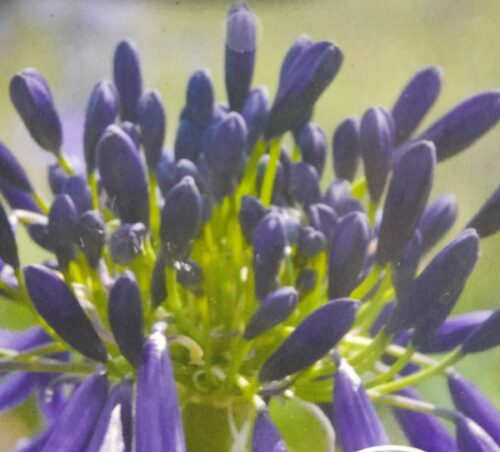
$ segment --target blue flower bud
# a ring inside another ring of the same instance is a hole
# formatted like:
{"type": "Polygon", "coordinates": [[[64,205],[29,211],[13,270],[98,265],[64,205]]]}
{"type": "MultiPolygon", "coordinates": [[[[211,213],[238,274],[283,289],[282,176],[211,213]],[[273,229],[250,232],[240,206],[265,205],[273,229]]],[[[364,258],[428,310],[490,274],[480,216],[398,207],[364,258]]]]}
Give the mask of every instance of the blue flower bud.
{"type": "Polygon", "coordinates": [[[243,335],[243,339],[250,340],[264,333],[285,320],[286,320],[298,304],[298,295],[296,290],[292,287],[281,287],[281,288],[268,294],[262,301],[258,308],[248,322],[243,335]]]}
{"type": "Polygon", "coordinates": [[[62,187],[61,193],[69,195],[73,202],[78,213],[81,214],[91,209],[92,205],[90,190],[85,180],[80,176],[74,175],[76,176],[71,176],[66,179],[62,187]]]}
{"type": "Polygon", "coordinates": [[[193,178],[189,176],[186,176],[170,190],[161,213],[161,220],[160,233],[163,250],[166,256],[175,260],[181,260],[185,258],[189,251],[190,243],[196,235],[201,224],[202,212],[202,198],[193,178]]]}
{"type": "Polygon", "coordinates": [[[19,260],[16,241],[10,222],[4,209],[2,204],[0,202],[0,238],[1,236],[0,245],[0,258],[15,269],[19,268],[19,260]]]}
{"type": "Polygon", "coordinates": [[[334,78],[342,63],[343,57],[339,49],[329,42],[318,42],[307,46],[299,51],[293,51],[293,56],[287,55],[281,72],[282,76],[276,97],[269,114],[264,137],[269,138],[282,135],[286,131],[295,129],[305,124],[311,117],[315,102],[334,78]]]}
{"type": "Polygon", "coordinates": [[[139,153],[140,139],[140,135],[136,127],[133,122],[127,121],[125,121],[120,124],[119,123],[119,128],[131,139],[135,146],[135,150],[139,153]]]}
{"type": "Polygon", "coordinates": [[[291,165],[288,184],[288,192],[293,201],[301,205],[306,206],[319,202],[321,197],[318,174],[312,166],[303,162],[299,162],[291,165]]]}
{"type": "Polygon", "coordinates": [[[308,123],[300,129],[297,145],[300,149],[303,161],[314,167],[318,175],[321,176],[324,168],[326,157],[327,142],[325,134],[318,124],[308,123]]]}
{"type": "Polygon", "coordinates": [[[250,153],[253,149],[257,141],[262,134],[264,130],[269,110],[268,92],[266,87],[260,87],[253,90],[249,93],[241,110],[241,114],[245,121],[248,129],[247,152],[250,153]]]}
{"type": "Polygon", "coordinates": [[[206,70],[197,70],[191,77],[188,84],[186,95],[186,102],[185,117],[181,119],[188,119],[201,129],[206,128],[212,120],[214,109],[214,93],[210,73],[206,70]]]}
{"type": "Polygon", "coordinates": [[[53,194],[56,195],[61,194],[65,183],[69,177],[67,173],[57,164],[53,164],[48,166],[48,173],[47,175],[49,186],[53,194]]]}
{"type": "Polygon", "coordinates": [[[44,445],[42,452],[57,451],[70,451],[85,450],[85,446],[92,436],[102,409],[105,405],[107,394],[107,380],[105,374],[98,372],[86,378],[71,396],[57,420],[47,441],[44,445]]]}
{"type": "Polygon", "coordinates": [[[332,239],[335,228],[338,222],[338,218],[335,212],[331,207],[326,204],[322,203],[318,203],[308,206],[307,213],[310,225],[317,230],[322,232],[325,236],[328,243],[330,243],[332,239]]]}
{"type": "Polygon", "coordinates": [[[114,83],[119,94],[120,102],[120,114],[123,121],[137,122],[138,107],[142,92],[142,79],[139,58],[135,44],[131,41],[127,40],[119,43],[115,50],[113,66],[114,79],[114,83]]]}
{"type": "Polygon", "coordinates": [[[85,256],[90,267],[92,268],[96,268],[101,257],[103,248],[105,244],[105,226],[103,217],[99,211],[87,211],[81,215],[76,228],[76,232],[77,242],[85,256]]]}
{"type": "Polygon", "coordinates": [[[159,161],[166,133],[166,113],[158,91],[149,91],[143,95],[140,101],[138,109],[138,122],[141,132],[141,142],[144,148],[147,166],[151,170],[155,169],[159,161]]]}
{"type": "Polygon", "coordinates": [[[39,246],[44,249],[50,251],[54,251],[54,244],[51,235],[50,236],[48,225],[44,224],[37,223],[33,223],[26,226],[31,239],[39,246]]]}
{"type": "Polygon", "coordinates": [[[422,241],[420,233],[417,230],[413,235],[399,251],[395,256],[392,262],[392,271],[391,273],[393,285],[399,300],[404,297],[412,284],[417,271],[419,262],[421,255],[422,241]]]}
{"type": "Polygon", "coordinates": [[[326,192],[323,198],[323,202],[332,208],[339,217],[341,217],[352,212],[364,212],[363,206],[355,199],[351,197],[351,188],[350,184],[347,180],[337,179],[331,183],[326,192]]]}
{"type": "Polygon", "coordinates": [[[192,121],[185,119],[180,122],[177,132],[174,149],[175,149],[175,160],[186,159],[196,162],[201,151],[202,133],[201,129],[192,121]]]}
{"type": "Polygon", "coordinates": [[[429,196],[433,181],[434,167],[436,162],[435,149],[431,142],[416,142],[405,154],[394,168],[393,175],[388,190],[384,206],[383,214],[378,236],[377,255],[377,262],[381,265],[394,258],[406,241],[409,240],[416,228],[429,196]]]}
{"type": "Polygon", "coordinates": [[[302,227],[300,230],[297,241],[297,246],[296,255],[301,258],[306,259],[313,257],[322,251],[326,249],[326,239],[323,233],[311,227],[302,227]]]}
{"type": "Polygon", "coordinates": [[[329,298],[336,298],[349,295],[352,290],[358,285],[360,273],[362,269],[370,238],[370,231],[367,217],[363,214],[355,212],[347,215],[343,218],[337,226],[333,235],[329,250],[328,263],[328,293],[329,298]]]}
{"type": "Polygon", "coordinates": [[[469,222],[466,227],[475,229],[481,238],[484,238],[494,234],[500,230],[500,188],[499,187],[488,199],[485,203],[469,222]]]}
{"type": "Polygon", "coordinates": [[[388,119],[387,114],[382,107],[371,107],[363,116],[361,122],[359,136],[359,147],[364,165],[364,170],[372,203],[378,203],[384,191],[388,175],[391,168],[392,152],[393,149],[391,125],[388,119]]]}
{"type": "Polygon", "coordinates": [[[243,196],[241,200],[240,208],[238,215],[240,225],[243,236],[248,244],[252,244],[255,229],[260,220],[264,217],[266,210],[260,201],[256,198],[248,196],[243,196]]]}
{"type": "Polygon", "coordinates": [[[500,91],[497,90],[493,91],[486,91],[475,95],[462,102],[436,121],[418,137],[419,140],[428,140],[434,142],[437,152],[437,161],[442,161],[455,155],[469,146],[484,134],[496,124],[500,118],[500,91]]]}
{"type": "Polygon", "coordinates": [[[127,272],[115,281],[109,293],[108,304],[108,316],[111,330],[122,355],[135,367],[137,367],[139,360],[144,340],[143,329],[143,318],[141,304],[141,296],[136,281],[131,272],[127,272]]]}
{"type": "Polygon", "coordinates": [[[125,223],[112,233],[109,239],[109,251],[111,259],[117,264],[125,266],[129,264],[132,260],[143,252],[143,243],[146,237],[147,233],[145,226],[141,223],[129,224],[130,223],[125,223]]]}
{"type": "Polygon", "coordinates": [[[82,354],[91,359],[104,362],[107,360],[107,352],[102,342],[73,293],[63,281],[50,270],[40,265],[31,265],[24,268],[24,275],[28,293],[36,309],[41,316],[63,340],[82,354]]]}
{"type": "Polygon", "coordinates": [[[154,265],[150,283],[151,303],[151,307],[154,309],[161,305],[161,304],[167,297],[167,291],[165,277],[165,261],[160,252],[157,257],[154,265]]]}
{"type": "Polygon", "coordinates": [[[500,308],[491,314],[464,342],[461,349],[464,354],[481,352],[500,345],[500,308]]]}
{"type": "Polygon", "coordinates": [[[431,66],[420,71],[415,74],[402,91],[395,103],[391,111],[395,126],[396,133],[395,144],[399,145],[409,138],[419,125],[422,119],[431,108],[439,94],[442,80],[442,71],[440,68],[431,66]]]}
{"type": "Polygon", "coordinates": [[[149,222],[149,209],[148,186],[144,169],[141,162],[136,147],[128,135],[123,132],[119,127],[112,125],[106,131],[98,143],[98,166],[103,186],[109,196],[113,209],[124,223],[142,222],[147,226],[149,222]]]}
{"type": "Polygon", "coordinates": [[[24,191],[16,188],[10,185],[0,182],[0,191],[6,201],[12,209],[21,209],[39,213],[40,211],[39,207],[34,201],[30,193],[24,191]]]}
{"type": "Polygon", "coordinates": [[[436,198],[423,212],[418,227],[420,233],[422,238],[422,255],[428,251],[439,241],[455,222],[457,215],[457,205],[455,195],[451,194],[446,194],[436,198]]]}
{"type": "Polygon", "coordinates": [[[83,141],[85,161],[88,173],[92,172],[95,168],[96,155],[97,151],[97,143],[109,125],[113,124],[117,115],[119,107],[119,102],[118,93],[115,87],[110,81],[104,80],[95,85],[92,92],[87,106],[84,129],[83,141]]]}
{"type": "Polygon", "coordinates": [[[136,450],[141,451],[171,451],[182,452],[186,450],[181,416],[179,408],[174,377],[166,339],[161,331],[155,331],[148,337],[142,352],[137,375],[137,384],[135,406],[135,423],[134,427],[135,437],[134,441],[136,450]]]}
{"type": "Polygon", "coordinates": [[[359,148],[359,137],[360,121],[354,117],[348,117],[337,126],[333,135],[333,165],[335,174],[337,178],[353,181],[358,167],[360,151],[359,148]]]}
{"type": "Polygon", "coordinates": [[[356,452],[369,447],[388,444],[388,439],[381,422],[373,406],[359,377],[344,359],[337,359],[336,364],[336,371],[334,379],[333,398],[333,414],[335,430],[338,444],[343,452],[356,452]]]}
{"type": "Polygon", "coordinates": [[[236,111],[240,111],[247,97],[249,92],[253,74],[255,61],[256,41],[256,23],[254,15],[248,6],[244,3],[234,3],[229,10],[226,25],[225,66],[225,80],[230,109],[236,111]]]}
{"type": "Polygon", "coordinates": [[[300,56],[308,49],[314,44],[307,35],[300,35],[295,41],[289,49],[286,54],[280,70],[279,81],[279,85],[283,84],[285,80],[291,76],[290,72],[292,67],[300,56]]]}
{"type": "Polygon", "coordinates": [[[315,270],[311,269],[304,269],[299,272],[295,282],[295,286],[300,293],[306,294],[310,292],[315,288],[317,280],[317,274],[315,270]]]}
{"type": "Polygon", "coordinates": [[[191,259],[187,259],[186,261],[180,263],[179,267],[177,271],[177,282],[187,289],[191,289],[197,291],[200,287],[203,280],[203,270],[195,261],[191,259]]]}
{"type": "Polygon", "coordinates": [[[252,452],[286,452],[286,446],[279,432],[273,424],[267,411],[262,410],[257,413],[254,423],[252,438],[252,452]]]}
{"type": "Polygon", "coordinates": [[[3,183],[25,192],[31,192],[32,188],[31,184],[25,172],[15,157],[1,141],[0,144],[0,181],[3,183]]]}
{"type": "Polygon", "coordinates": [[[59,155],[62,142],[62,128],[61,123],[53,102],[52,96],[45,81],[40,74],[34,75],[28,70],[15,75],[11,80],[10,85],[10,97],[13,104],[33,139],[40,147],[57,155],[59,155]]]}
{"type": "Polygon", "coordinates": [[[264,364],[259,373],[259,379],[263,382],[282,379],[311,365],[322,357],[342,339],[352,325],[359,303],[346,298],[331,301],[317,309],[304,319],[264,364]]]}
{"type": "Polygon", "coordinates": [[[458,447],[461,452],[500,452],[500,448],[486,431],[472,420],[464,416],[458,416],[456,420],[456,435],[458,447]]]}
{"type": "Polygon", "coordinates": [[[163,152],[160,157],[159,162],[156,168],[156,176],[158,185],[161,193],[165,199],[169,190],[175,185],[176,181],[176,163],[171,153],[169,152],[163,152]]]}
{"type": "Polygon", "coordinates": [[[58,247],[68,247],[75,243],[75,229],[78,222],[78,213],[74,204],[70,196],[66,194],[60,194],[62,195],[57,195],[50,209],[48,219],[48,230],[54,245],[58,247]]]}

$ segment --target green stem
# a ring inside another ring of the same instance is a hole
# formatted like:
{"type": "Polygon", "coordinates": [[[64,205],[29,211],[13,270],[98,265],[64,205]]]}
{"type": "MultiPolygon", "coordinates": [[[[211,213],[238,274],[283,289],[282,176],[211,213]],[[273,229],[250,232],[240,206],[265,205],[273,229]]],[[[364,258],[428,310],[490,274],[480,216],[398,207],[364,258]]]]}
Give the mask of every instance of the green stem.
{"type": "Polygon", "coordinates": [[[266,208],[270,206],[271,202],[274,183],[277,168],[279,160],[280,152],[280,147],[281,137],[271,139],[270,148],[269,159],[266,167],[263,181],[261,191],[260,198],[263,204],[266,208]]]}
{"type": "Polygon", "coordinates": [[[239,205],[242,197],[247,194],[253,194],[254,192],[255,182],[258,164],[260,158],[264,153],[267,146],[267,142],[263,140],[259,140],[256,144],[249,157],[245,166],[245,172],[242,180],[236,192],[236,202],[239,207],[239,205]]]}
{"type": "Polygon", "coordinates": [[[35,361],[4,361],[0,362],[0,372],[13,372],[18,371],[42,373],[61,373],[84,374],[89,374],[95,371],[95,366],[90,364],[80,363],[66,363],[59,361],[45,358],[41,358],[35,361]]]}
{"type": "Polygon", "coordinates": [[[0,349],[0,356],[11,362],[31,361],[34,357],[39,356],[47,355],[57,353],[68,350],[69,349],[61,344],[55,343],[50,343],[19,352],[8,350],[0,349]]]}
{"type": "Polygon", "coordinates": [[[359,200],[363,197],[365,193],[367,188],[367,184],[366,179],[363,177],[354,182],[351,186],[351,193],[353,197],[359,200]]]}
{"type": "Polygon", "coordinates": [[[71,176],[74,175],[74,171],[66,160],[62,153],[61,153],[57,155],[57,161],[59,165],[67,174],[71,176]]]}
{"type": "Polygon", "coordinates": [[[99,205],[98,200],[98,192],[97,181],[95,176],[95,172],[89,172],[87,176],[89,186],[90,186],[91,197],[93,209],[98,209],[99,205]]]}
{"type": "Polygon", "coordinates": [[[387,371],[372,380],[365,385],[366,388],[370,388],[386,382],[390,380],[400,372],[410,360],[415,350],[411,343],[407,347],[404,354],[399,357],[392,365],[387,371]]]}
{"type": "Polygon", "coordinates": [[[356,365],[360,363],[369,357],[374,353],[384,349],[388,342],[390,341],[391,337],[386,335],[384,330],[381,330],[374,338],[370,344],[359,352],[348,359],[349,365],[356,365]]]}
{"type": "Polygon", "coordinates": [[[47,205],[43,200],[43,199],[38,196],[38,194],[33,191],[33,192],[30,193],[31,197],[38,207],[42,213],[47,213],[49,209],[47,205]]]}
{"type": "Polygon", "coordinates": [[[159,210],[157,202],[156,191],[156,175],[154,171],[148,171],[149,197],[150,224],[151,235],[153,243],[157,243],[160,221],[159,210]]]}

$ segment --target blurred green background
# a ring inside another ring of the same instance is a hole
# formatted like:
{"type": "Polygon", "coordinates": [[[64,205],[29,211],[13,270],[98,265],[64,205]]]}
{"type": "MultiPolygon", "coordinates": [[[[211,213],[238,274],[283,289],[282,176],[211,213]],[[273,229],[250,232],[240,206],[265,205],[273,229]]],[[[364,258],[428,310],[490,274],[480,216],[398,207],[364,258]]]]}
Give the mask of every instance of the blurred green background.
{"type": "MultiPolygon", "coordinates": [[[[65,140],[64,149],[71,159],[81,151],[83,118],[88,96],[97,80],[111,77],[111,60],[115,44],[124,37],[136,40],[141,56],[145,86],[158,88],[166,104],[168,113],[168,145],[172,146],[187,79],[195,69],[205,67],[211,70],[218,100],[224,101],[223,68],[224,22],[229,1],[178,0],[174,1],[63,1],[4,1],[0,1],[0,139],[11,148],[30,174],[36,187],[44,186],[42,194],[48,198],[45,167],[53,158],[35,146],[17,117],[8,97],[8,82],[14,73],[26,67],[37,67],[48,79],[64,124],[65,140]]],[[[260,33],[254,85],[268,85],[272,97],[276,89],[278,71],[285,52],[298,34],[305,33],[315,39],[333,40],[342,50],[346,59],[339,75],[318,104],[314,118],[330,136],[335,126],[347,115],[359,115],[372,104],[391,107],[400,90],[415,71],[432,64],[443,67],[445,80],[441,96],[426,120],[426,124],[466,97],[485,89],[500,87],[500,3],[496,0],[407,0],[307,0],[285,1],[255,0],[249,2],[259,20],[260,33]]],[[[450,236],[457,232],[498,184],[500,179],[500,130],[498,126],[466,152],[438,167],[433,197],[446,192],[456,193],[460,208],[458,221],[450,236]]],[[[457,307],[457,311],[497,308],[500,304],[500,235],[482,241],[480,260],[457,307]]],[[[500,353],[498,349],[468,359],[457,367],[500,405],[500,353]]],[[[0,415],[0,450],[11,450],[16,439],[28,434],[36,427],[29,415],[35,405],[28,403],[20,411],[0,415]]],[[[1,300],[0,327],[23,327],[30,319],[1,300]]],[[[436,378],[422,388],[423,392],[439,404],[449,403],[442,381],[436,378]]],[[[20,236],[23,264],[41,259],[43,254],[29,246],[24,236],[20,236]]],[[[296,450],[310,450],[310,438],[295,431],[299,444],[296,450]]]]}

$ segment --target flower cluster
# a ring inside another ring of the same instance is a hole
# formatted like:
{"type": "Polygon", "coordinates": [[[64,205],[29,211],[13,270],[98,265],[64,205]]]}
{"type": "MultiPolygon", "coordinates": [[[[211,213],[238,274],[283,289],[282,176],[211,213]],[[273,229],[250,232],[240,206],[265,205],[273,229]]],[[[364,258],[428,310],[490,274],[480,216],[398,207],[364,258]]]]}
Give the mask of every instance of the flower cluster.
{"type": "Polygon", "coordinates": [[[410,80],[390,110],[377,106],[341,122],[332,134],[334,179],[324,192],[319,182],[327,160],[328,139],[320,127],[311,122],[315,103],[339,71],[344,56],[336,45],[299,36],[282,61],[277,94],[270,105],[266,88],[251,88],[257,46],[255,18],[246,4],[237,1],[228,12],[224,72],[229,105],[216,103],[210,73],[201,69],[190,77],[172,152],[165,151],[166,111],[158,91],[144,91],[139,57],[133,42],[123,41],[115,48],[112,81],[98,82],[90,95],[84,123],[85,174],[76,174],[62,154],[63,133],[54,98],[44,77],[34,69],[27,69],[11,78],[10,99],[34,141],[57,160],[47,170],[54,199],[46,205],[8,148],[0,143],[0,190],[11,214],[0,205],[1,296],[31,312],[36,326],[21,332],[0,331],[0,409],[11,408],[36,391],[45,426],[35,438],[18,443],[21,451],[71,451],[136,450],[141,452],[197,450],[190,440],[197,427],[185,413],[194,404],[226,409],[234,434],[220,450],[250,446],[254,452],[283,451],[287,447],[268,409],[273,400],[293,399],[308,407],[325,431],[329,450],[353,452],[373,446],[389,445],[376,450],[400,450],[388,438],[374,406],[389,405],[411,445],[425,451],[500,452],[500,413],[474,385],[457,374],[452,365],[467,356],[500,345],[500,310],[475,312],[449,317],[477,261],[481,239],[500,231],[500,188],[449,244],[437,245],[456,220],[456,198],[448,193],[429,202],[436,164],[466,149],[500,120],[500,90],[482,92],[466,99],[419,134],[415,131],[439,94],[443,74],[435,67],[424,68],[410,80]],[[454,408],[443,408],[421,399],[413,386],[438,373],[447,379],[454,408]],[[41,264],[20,265],[14,231],[17,224],[24,226],[33,241],[54,256],[41,264]],[[295,145],[290,153],[282,144],[282,135],[291,132],[295,145]],[[456,425],[454,437],[440,420],[456,425]],[[252,423],[251,440],[244,437],[247,424],[252,423]],[[355,180],[361,160],[364,175],[355,180]]]}

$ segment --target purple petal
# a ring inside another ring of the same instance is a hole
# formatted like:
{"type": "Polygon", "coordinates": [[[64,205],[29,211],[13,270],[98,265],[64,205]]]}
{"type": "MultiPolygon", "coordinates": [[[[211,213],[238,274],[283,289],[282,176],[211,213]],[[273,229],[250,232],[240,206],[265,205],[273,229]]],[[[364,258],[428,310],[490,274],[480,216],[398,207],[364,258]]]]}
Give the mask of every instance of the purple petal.
{"type": "Polygon", "coordinates": [[[487,318],[464,342],[462,346],[462,352],[463,354],[480,352],[500,345],[500,309],[498,309],[487,318]]]}
{"type": "Polygon", "coordinates": [[[0,411],[11,409],[26,399],[36,387],[38,383],[38,375],[24,372],[14,372],[0,379],[0,411]]]}
{"type": "Polygon", "coordinates": [[[456,422],[456,434],[457,442],[460,452],[500,452],[500,448],[490,436],[478,425],[472,420],[464,416],[460,416],[456,422]]]}
{"type": "Polygon", "coordinates": [[[499,231],[500,229],[500,188],[498,188],[490,197],[486,202],[469,222],[466,227],[476,229],[476,230],[481,238],[487,237],[499,231]]]}
{"type": "Polygon", "coordinates": [[[252,452],[286,452],[287,448],[279,432],[271,421],[267,411],[260,411],[257,415],[254,424],[252,439],[252,452]]]}
{"type": "Polygon", "coordinates": [[[25,172],[15,157],[1,141],[0,144],[0,180],[2,181],[2,185],[5,184],[11,186],[24,192],[31,192],[32,190],[31,184],[25,172]]]}

